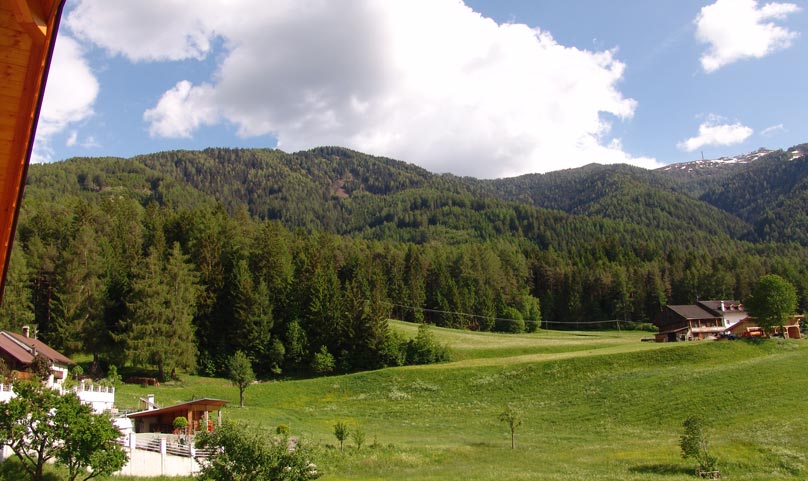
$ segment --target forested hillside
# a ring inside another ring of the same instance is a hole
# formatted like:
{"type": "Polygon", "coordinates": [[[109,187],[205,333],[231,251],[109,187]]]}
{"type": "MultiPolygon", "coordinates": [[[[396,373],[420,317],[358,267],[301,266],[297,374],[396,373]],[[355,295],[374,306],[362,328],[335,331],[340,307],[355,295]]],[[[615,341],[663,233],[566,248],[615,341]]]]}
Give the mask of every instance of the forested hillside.
{"type": "Polygon", "coordinates": [[[78,159],[30,168],[0,320],[6,329],[36,322],[42,338],[67,352],[92,352],[100,363],[152,366],[165,374],[175,368],[197,368],[204,373],[222,372],[227,356],[242,349],[261,374],[320,371],[323,359],[331,359],[333,369],[343,372],[426,360],[420,347],[405,342],[387,330],[387,317],[479,330],[521,331],[538,327],[563,328],[614,326],[608,320],[647,322],[667,303],[691,303],[697,298],[745,299],[758,276],[779,273],[798,287],[801,309],[808,307],[808,249],[788,229],[800,228],[802,205],[787,203],[802,189],[804,157],[775,152],[726,177],[700,200],[688,195],[680,180],[661,172],[622,166],[592,166],[564,172],[491,181],[432,174],[414,165],[337,148],[321,148],[295,154],[263,149],[209,149],[199,152],[165,152],[128,159],[78,159]],[[757,219],[732,206],[767,206],[772,214],[757,219]],[[727,189],[752,182],[756,175],[761,188],[727,189]],[[778,229],[759,229],[766,218],[778,229]]]}

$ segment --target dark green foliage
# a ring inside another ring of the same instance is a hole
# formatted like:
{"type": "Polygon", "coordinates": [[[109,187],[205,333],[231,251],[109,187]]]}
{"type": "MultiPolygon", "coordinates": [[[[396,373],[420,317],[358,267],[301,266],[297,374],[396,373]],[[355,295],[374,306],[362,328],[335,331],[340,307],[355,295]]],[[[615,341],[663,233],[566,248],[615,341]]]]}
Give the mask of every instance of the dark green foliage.
{"type": "Polygon", "coordinates": [[[443,362],[450,360],[450,354],[447,346],[439,344],[430,330],[428,325],[422,323],[419,327],[416,337],[408,342],[406,348],[406,359],[409,364],[425,364],[443,362]]]}
{"type": "Polygon", "coordinates": [[[781,276],[771,274],[761,277],[756,284],[750,297],[746,299],[745,305],[750,315],[755,318],[755,322],[768,333],[772,327],[787,325],[790,317],[796,314],[797,300],[797,295],[795,287],[781,276]]]}
{"type": "Polygon", "coordinates": [[[334,371],[336,366],[334,357],[325,346],[321,346],[320,350],[314,354],[311,363],[311,369],[315,374],[322,375],[329,374],[334,371]]]}
{"type": "Polygon", "coordinates": [[[30,367],[31,371],[35,374],[37,378],[43,382],[46,382],[52,373],[51,368],[52,363],[48,358],[42,355],[38,354],[34,356],[34,357],[30,367]]]}
{"type": "Polygon", "coordinates": [[[13,249],[11,255],[6,276],[6,281],[0,306],[0,329],[18,331],[24,326],[34,321],[34,314],[32,300],[32,292],[29,284],[30,274],[26,258],[23,254],[22,249],[13,249]]]}
{"type": "Polygon", "coordinates": [[[245,425],[226,422],[213,432],[204,432],[196,437],[196,448],[209,451],[211,456],[197,459],[202,466],[199,479],[213,481],[229,480],[270,481],[278,480],[297,481],[315,479],[320,476],[317,466],[311,462],[311,453],[304,443],[298,442],[294,449],[289,449],[289,439],[284,436],[277,440],[249,428],[245,425]]]}
{"type": "Polygon", "coordinates": [[[179,244],[175,243],[168,258],[164,263],[160,250],[153,249],[145,259],[133,282],[132,302],[128,306],[130,315],[126,322],[126,329],[120,336],[126,347],[126,354],[136,365],[157,367],[160,381],[166,380],[166,370],[172,371],[176,368],[193,369],[195,365],[195,354],[194,332],[192,322],[198,295],[197,275],[182,253],[179,244]]]}
{"type": "Polygon", "coordinates": [[[495,322],[494,330],[498,332],[511,333],[521,333],[525,331],[526,325],[521,312],[515,308],[511,307],[506,307],[500,314],[500,315],[495,322]]]}
{"type": "MultiPolygon", "coordinates": [[[[650,323],[666,304],[690,304],[697,298],[747,299],[758,277],[773,272],[796,286],[799,310],[808,309],[808,249],[797,243],[757,243],[754,220],[690,197],[718,187],[710,175],[694,180],[663,171],[651,172],[629,166],[592,166],[555,173],[489,181],[432,174],[409,164],[331,147],[293,154],[272,150],[210,149],[200,152],[166,152],[129,159],[76,159],[56,164],[31,166],[7,290],[7,327],[34,320],[42,340],[67,350],[88,352],[95,356],[88,372],[99,377],[105,364],[132,365],[160,370],[191,369],[197,360],[200,373],[224,375],[229,357],[239,350],[247,355],[258,377],[309,372],[322,345],[333,359],[334,371],[345,372],[441,359],[388,332],[387,318],[477,330],[511,330],[613,328],[615,318],[626,323],[650,323]],[[513,326],[497,325],[497,318],[517,319],[513,326]]],[[[800,169],[780,166],[767,179],[795,178],[761,190],[774,204],[771,240],[799,240],[785,217],[774,215],[789,203],[775,199],[799,199],[800,169]]],[[[745,166],[719,178],[724,182],[745,170],[745,166]]],[[[758,204],[755,187],[743,195],[758,204]]]]}

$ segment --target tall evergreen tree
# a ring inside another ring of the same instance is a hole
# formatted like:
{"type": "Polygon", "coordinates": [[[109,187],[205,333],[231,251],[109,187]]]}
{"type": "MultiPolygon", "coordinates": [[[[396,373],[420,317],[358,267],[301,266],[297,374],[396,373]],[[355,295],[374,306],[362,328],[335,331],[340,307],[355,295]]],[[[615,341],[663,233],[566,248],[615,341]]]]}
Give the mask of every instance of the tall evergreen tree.
{"type": "Polygon", "coordinates": [[[160,380],[166,379],[166,371],[176,368],[193,369],[195,365],[196,348],[192,321],[199,291],[196,274],[182,253],[179,244],[175,242],[167,262],[163,263],[155,250],[146,258],[133,287],[133,299],[129,307],[131,313],[125,338],[127,355],[135,364],[156,366],[160,380]]]}
{"type": "Polygon", "coordinates": [[[32,300],[32,292],[30,284],[30,271],[27,265],[27,260],[19,244],[11,252],[4,290],[0,307],[0,329],[19,331],[22,326],[32,323],[35,319],[32,300]]]}

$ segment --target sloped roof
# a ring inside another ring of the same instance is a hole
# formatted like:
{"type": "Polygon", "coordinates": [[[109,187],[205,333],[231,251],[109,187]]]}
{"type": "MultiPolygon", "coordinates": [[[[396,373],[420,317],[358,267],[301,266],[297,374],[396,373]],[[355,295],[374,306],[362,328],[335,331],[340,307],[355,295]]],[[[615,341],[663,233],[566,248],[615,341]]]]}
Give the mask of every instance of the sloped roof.
{"type": "Polygon", "coordinates": [[[198,408],[210,411],[220,408],[228,403],[228,401],[210,398],[203,398],[162,408],[138,412],[129,414],[127,417],[132,418],[139,418],[153,416],[158,416],[174,412],[184,412],[189,409],[198,408]]]}
{"type": "Polygon", "coordinates": [[[736,300],[709,300],[707,301],[698,301],[697,304],[719,315],[723,313],[735,313],[746,312],[741,302],[736,300]],[[723,302],[724,309],[721,308],[723,302]]]}
{"type": "Polygon", "coordinates": [[[34,353],[42,355],[54,363],[69,365],[75,365],[75,362],[39,340],[8,331],[0,331],[0,348],[23,364],[29,364],[33,362],[34,357],[34,353]]]}
{"type": "Polygon", "coordinates": [[[720,317],[697,305],[669,305],[666,307],[685,319],[718,319],[720,317]]]}

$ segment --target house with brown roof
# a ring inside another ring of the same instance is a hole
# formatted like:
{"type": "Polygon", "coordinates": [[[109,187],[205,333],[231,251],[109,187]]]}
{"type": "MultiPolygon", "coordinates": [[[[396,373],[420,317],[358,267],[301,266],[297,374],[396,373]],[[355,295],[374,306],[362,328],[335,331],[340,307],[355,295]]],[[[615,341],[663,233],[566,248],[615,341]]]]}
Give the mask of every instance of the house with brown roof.
{"type": "Polygon", "coordinates": [[[670,342],[712,338],[716,338],[726,330],[722,317],[700,305],[667,305],[653,322],[659,330],[655,337],[657,342],[670,342]]]}
{"type": "MultiPolygon", "coordinates": [[[[653,322],[659,330],[655,337],[657,342],[670,342],[692,340],[718,339],[723,335],[729,333],[738,337],[746,337],[752,335],[763,335],[762,330],[757,326],[754,318],[749,316],[741,302],[733,300],[709,300],[699,301],[692,305],[667,305],[653,322]]],[[[799,321],[803,316],[792,316],[789,326],[784,326],[782,334],[786,337],[795,338],[800,338],[799,321]]],[[[779,328],[773,333],[780,334],[779,328]]]]}
{"type": "MultiPolygon", "coordinates": [[[[90,382],[81,381],[78,385],[66,390],[64,382],[68,377],[69,368],[77,364],[70,359],[33,336],[31,330],[28,326],[24,326],[21,334],[8,331],[0,331],[0,357],[16,378],[27,378],[33,376],[32,371],[35,357],[40,356],[46,359],[50,365],[50,374],[44,385],[61,393],[72,392],[84,403],[88,405],[97,413],[114,410],[114,402],[115,388],[111,386],[102,386],[94,385],[90,382]]],[[[11,384],[7,383],[0,383],[0,402],[4,402],[14,396],[11,384]]]]}
{"type": "Polygon", "coordinates": [[[198,399],[162,408],[156,407],[153,400],[153,396],[150,396],[147,403],[147,410],[129,414],[127,417],[133,421],[135,433],[172,433],[174,429],[173,422],[178,417],[184,417],[188,422],[185,434],[189,435],[202,431],[213,431],[215,427],[221,425],[221,409],[228,401],[209,398],[198,399]],[[215,420],[213,416],[215,412],[215,420]]]}
{"type": "Polygon", "coordinates": [[[25,373],[31,372],[35,357],[40,356],[48,360],[51,365],[51,373],[45,384],[49,387],[61,390],[64,382],[67,378],[69,368],[77,364],[70,359],[31,335],[31,329],[24,325],[22,334],[6,331],[0,331],[0,357],[10,370],[25,373]]]}

